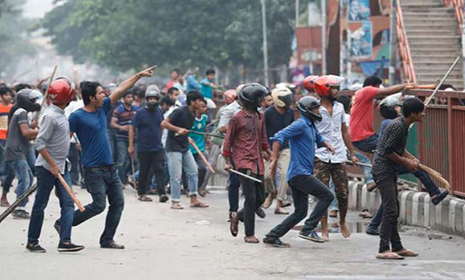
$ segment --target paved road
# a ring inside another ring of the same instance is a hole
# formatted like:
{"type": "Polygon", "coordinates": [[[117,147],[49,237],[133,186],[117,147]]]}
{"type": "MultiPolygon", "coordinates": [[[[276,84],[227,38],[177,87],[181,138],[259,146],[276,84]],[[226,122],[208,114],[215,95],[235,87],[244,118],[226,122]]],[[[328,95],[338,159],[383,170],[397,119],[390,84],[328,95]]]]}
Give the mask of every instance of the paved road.
{"type": "MultiPolygon", "coordinates": [[[[126,250],[120,251],[104,250],[99,248],[98,239],[104,224],[103,214],[73,229],[73,241],[86,246],[85,250],[76,254],[61,254],[56,251],[58,236],[52,226],[59,213],[58,200],[52,196],[48,210],[40,243],[48,250],[46,254],[28,254],[24,248],[28,222],[9,218],[0,224],[0,279],[35,279],[67,279],[71,280],[98,279],[311,279],[465,279],[465,239],[416,228],[406,228],[401,235],[405,246],[421,253],[418,258],[401,261],[382,261],[375,259],[377,250],[378,238],[355,232],[350,239],[343,239],[339,233],[332,233],[330,243],[319,244],[297,238],[298,231],[292,231],[282,239],[293,246],[288,249],[271,248],[264,245],[245,244],[242,239],[243,227],[240,228],[240,237],[234,238],[230,235],[227,222],[227,195],[225,191],[214,191],[204,200],[212,205],[207,209],[187,209],[179,211],[169,209],[169,204],[143,203],[136,200],[134,190],[126,189],[126,206],[116,240],[127,246],[126,250]]],[[[273,214],[269,208],[267,219],[257,221],[257,237],[262,238],[267,231],[284,218],[273,214]]],[[[355,213],[351,213],[350,224],[353,231],[360,231],[364,224],[355,213]]],[[[85,203],[91,201],[89,196],[84,190],[77,190],[79,198],[85,203]]],[[[182,198],[182,202],[186,207],[188,198],[182,198]]]]}

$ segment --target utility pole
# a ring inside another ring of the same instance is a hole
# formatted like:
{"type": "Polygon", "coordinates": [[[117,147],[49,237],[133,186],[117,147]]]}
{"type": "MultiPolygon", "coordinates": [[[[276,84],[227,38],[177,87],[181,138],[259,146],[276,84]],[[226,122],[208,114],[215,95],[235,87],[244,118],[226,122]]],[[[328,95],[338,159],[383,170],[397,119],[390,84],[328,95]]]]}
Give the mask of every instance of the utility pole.
{"type": "Polygon", "coordinates": [[[397,43],[397,31],[396,26],[397,22],[396,9],[396,0],[391,0],[390,17],[390,55],[389,76],[389,84],[394,86],[395,82],[395,74],[396,65],[397,43]]]}
{"type": "Polygon", "coordinates": [[[327,26],[327,22],[326,17],[327,19],[326,12],[327,11],[326,4],[326,0],[321,0],[321,4],[322,22],[322,75],[326,75],[327,68],[326,57],[326,48],[327,42],[326,44],[327,38],[326,32],[327,26]]]}
{"type": "Polygon", "coordinates": [[[295,3],[295,15],[296,25],[295,23],[296,28],[299,27],[299,23],[300,7],[300,0],[296,0],[295,3]]]}
{"type": "Polygon", "coordinates": [[[264,66],[264,78],[265,86],[269,87],[268,64],[268,59],[267,40],[267,35],[266,16],[266,0],[261,0],[262,10],[262,20],[263,40],[263,46],[264,66]]]}

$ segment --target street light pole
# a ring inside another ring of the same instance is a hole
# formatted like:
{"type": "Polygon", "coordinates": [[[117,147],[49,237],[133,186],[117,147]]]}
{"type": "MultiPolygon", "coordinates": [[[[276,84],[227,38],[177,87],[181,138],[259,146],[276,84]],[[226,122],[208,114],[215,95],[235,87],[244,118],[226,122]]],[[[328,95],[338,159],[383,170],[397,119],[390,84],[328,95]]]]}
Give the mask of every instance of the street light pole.
{"type": "Polygon", "coordinates": [[[295,3],[295,15],[296,25],[295,23],[296,28],[299,27],[299,23],[300,7],[300,0],[296,0],[295,3]]]}
{"type": "Polygon", "coordinates": [[[268,59],[267,40],[267,35],[266,16],[266,0],[261,0],[262,10],[262,20],[263,40],[263,45],[264,65],[264,78],[265,86],[269,86],[268,66],[268,59]]]}
{"type": "Polygon", "coordinates": [[[326,21],[326,10],[327,12],[326,4],[326,0],[322,0],[321,3],[322,23],[322,75],[326,75],[327,68],[326,61],[326,48],[327,42],[326,44],[327,39],[326,34],[327,25],[326,21]]]}

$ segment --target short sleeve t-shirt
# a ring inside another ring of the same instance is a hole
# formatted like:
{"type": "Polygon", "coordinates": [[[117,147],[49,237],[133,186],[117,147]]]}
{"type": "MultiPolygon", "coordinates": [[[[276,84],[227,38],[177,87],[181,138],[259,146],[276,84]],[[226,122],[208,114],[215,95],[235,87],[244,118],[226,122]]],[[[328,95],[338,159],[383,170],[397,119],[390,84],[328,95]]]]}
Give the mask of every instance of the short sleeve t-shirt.
{"type": "Polygon", "coordinates": [[[14,113],[9,124],[6,145],[5,157],[5,161],[12,161],[24,159],[26,158],[25,155],[30,145],[29,143],[29,139],[23,137],[20,129],[20,125],[24,123],[27,125],[28,124],[27,111],[19,107],[14,113]]]}
{"type": "Polygon", "coordinates": [[[149,152],[158,151],[163,149],[161,130],[161,123],[164,119],[162,111],[160,107],[153,111],[151,111],[144,107],[138,110],[134,117],[132,121],[132,125],[136,131],[136,146],[137,152],[149,152]]]}
{"type": "MultiPolygon", "coordinates": [[[[280,114],[274,106],[273,106],[266,109],[264,114],[267,139],[269,142],[271,149],[273,144],[270,138],[272,137],[279,131],[290,125],[294,120],[294,113],[292,109],[288,109],[284,114],[280,114]]],[[[281,147],[283,149],[289,148],[289,142],[287,139],[281,147]]]]}
{"type": "MultiPolygon", "coordinates": [[[[138,107],[131,105],[130,109],[126,109],[123,104],[120,104],[113,112],[113,118],[117,118],[117,124],[121,126],[131,125],[133,117],[136,113],[138,107]]],[[[129,135],[129,131],[122,131],[117,129],[115,130],[116,132],[117,138],[122,139],[128,139],[129,135]]]]}
{"type": "MultiPolygon", "coordinates": [[[[202,115],[200,119],[196,118],[195,119],[194,124],[191,129],[191,130],[199,132],[205,132],[208,116],[204,114],[205,115],[202,115]]],[[[200,134],[190,133],[189,136],[194,142],[196,144],[200,151],[204,152],[205,150],[205,136],[200,134]]],[[[197,154],[197,150],[191,145],[190,146],[190,150],[193,154],[197,154]]]]}
{"type": "MultiPolygon", "coordinates": [[[[190,130],[194,124],[195,116],[190,113],[188,106],[183,106],[176,109],[167,117],[172,125],[183,128],[190,130]]],[[[176,135],[176,132],[169,130],[168,134],[166,146],[166,150],[169,152],[184,152],[188,151],[189,147],[188,139],[188,135],[176,135]]]]}
{"type": "Polygon", "coordinates": [[[107,130],[107,115],[111,109],[111,102],[110,98],[105,98],[103,104],[104,105],[95,112],[88,112],[81,108],[71,114],[69,120],[70,131],[76,133],[82,148],[82,161],[84,167],[99,167],[113,165],[113,161],[109,143],[109,140],[107,130]]]}
{"type": "Polygon", "coordinates": [[[213,95],[212,87],[206,83],[211,83],[212,82],[208,79],[206,78],[201,81],[201,93],[205,98],[209,98],[211,99],[213,95]]]}
{"type": "Polygon", "coordinates": [[[355,142],[363,140],[375,134],[374,131],[374,103],[373,101],[379,89],[379,88],[368,86],[358,90],[355,94],[353,104],[351,111],[351,118],[350,122],[349,131],[352,141],[355,142]]]}
{"type": "Polygon", "coordinates": [[[8,126],[8,115],[13,105],[11,104],[7,106],[4,105],[0,103],[0,140],[6,140],[7,136],[8,126]]]}

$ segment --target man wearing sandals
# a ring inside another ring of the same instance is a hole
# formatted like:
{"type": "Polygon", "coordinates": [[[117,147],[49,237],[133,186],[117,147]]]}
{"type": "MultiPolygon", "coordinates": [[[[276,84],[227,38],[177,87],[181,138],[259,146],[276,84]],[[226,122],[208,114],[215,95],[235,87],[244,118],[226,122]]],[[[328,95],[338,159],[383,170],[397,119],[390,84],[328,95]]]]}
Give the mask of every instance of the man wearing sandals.
{"type": "Polygon", "coordinates": [[[165,189],[163,181],[165,170],[165,153],[162,142],[162,134],[161,123],[163,120],[163,112],[159,103],[162,96],[159,89],[156,85],[150,85],[146,91],[145,97],[146,99],[145,106],[139,109],[135,115],[132,121],[131,127],[129,131],[129,143],[128,152],[132,158],[134,155],[134,139],[136,139],[137,149],[137,155],[140,165],[140,176],[138,193],[140,201],[150,202],[153,200],[147,196],[154,173],[157,181],[157,192],[159,196],[159,202],[164,203],[169,199],[165,193],[165,189]]]}
{"type": "MultiPolygon", "coordinates": [[[[152,67],[134,75],[121,83],[114,93],[109,97],[105,99],[105,92],[100,83],[87,81],[81,82],[80,86],[84,103],[84,107],[72,113],[69,118],[69,123],[71,134],[76,133],[82,148],[82,159],[84,170],[85,185],[93,200],[90,204],[86,205],[84,213],[77,210],[74,213],[73,226],[76,226],[101,213],[105,210],[107,197],[110,204],[106,219],[105,228],[103,233],[100,238],[100,244],[101,248],[115,249],[124,249],[124,246],[116,243],[113,239],[120,221],[124,205],[123,187],[114,164],[111,152],[107,130],[107,115],[111,109],[127,90],[133,86],[141,77],[151,77],[153,73],[152,67]]],[[[59,219],[55,224],[55,227],[59,233],[62,225],[59,219]]]]}
{"type": "Polygon", "coordinates": [[[424,105],[421,100],[414,98],[404,100],[403,107],[403,115],[392,121],[386,128],[379,141],[375,155],[372,173],[381,195],[382,205],[384,209],[381,226],[380,235],[380,241],[378,259],[402,259],[405,257],[414,257],[419,255],[403,247],[397,228],[397,223],[399,212],[399,206],[397,188],[397,173],[400,166],[404,165],[408,170],[415,171],[419,169],[419,162],[415,157],[405,150],[409,127],[416,122],[422,122],[424,115],[424,105]]]}
{"type": "MultiPolygon", "coordinates": [[[[264,171],[263,152],[269,157],[271,153],[269,149],[269,144],[266,139],[266,135],[263,115],[257,111],[265,96],[269,93],[268,89],[261,85],[256,83],[243,85],[238,94],[239,99],[243,105],[243,109],[233,115],[228,125],[227,133],[224,142],[223,153],[226,163],[225,170],[229,172],[232,168],[232,162],[234,162],[234,167],[240,172],[261,180],[263,180],[264,171]]],[[[238,220],[243,221],[245,226],[245,242],[250,243],[259,243],[259,241],[255,236],[255,213],[261,206],[265,199],[264,188],[263,183],[259,183],[247,178],[240,176],[239,178],[243,191],[245,197],[244,208],[238,212],[231,212],[231,232],[235,237],[238,232],[238,220]]]]}
{"type": "Polygon", "coordinates": [[[166,118],[162,122],[161,127],[169,130],[166,145],[169,172],[170,174],[172,209],[184,209],[180,203],[182,172],[184,170],[187,176],[190,200],[190,207],[199,207],[204,208],[210,206],[198,200],[198,175],[197,166],[194,157],[189,149],[188,134],[194,123],[197,111],[204,107],[205,101],[202,95],[197,91],[192,91],[187,94],[187,105],[176,109],[166,118]]]}

